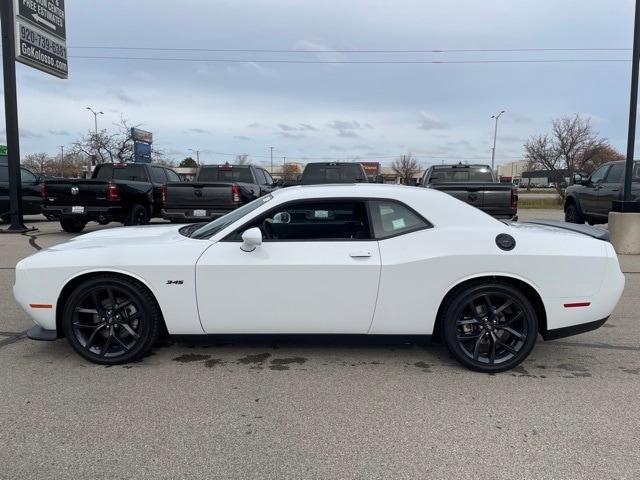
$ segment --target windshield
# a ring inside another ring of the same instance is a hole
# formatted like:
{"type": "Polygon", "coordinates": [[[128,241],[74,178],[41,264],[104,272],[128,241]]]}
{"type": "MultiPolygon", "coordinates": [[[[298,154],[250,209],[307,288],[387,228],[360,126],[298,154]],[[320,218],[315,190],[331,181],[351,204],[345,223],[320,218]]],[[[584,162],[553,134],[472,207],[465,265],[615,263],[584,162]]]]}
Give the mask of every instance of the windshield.
{"type": "Polygon", "coordinates": [[[252,178],[251,173],[248,167],[218,166],[220,167],[203,167],[196,181],[203,182],[231,182],[252,183],[252,178]]]}
{"type": "Polygon", "coordinates": [[[460,182],[493,182],[494,180],[490,169],[485,167],[466,168],[439,169],[434,169],[429,180],[429,183],[460,182]]]}
{"type": "Polygon", "coordinates": [[[272,199],[271,194],[254,200],[231,212],[223,216],[218,218],[196,230],[190,235],[190,238],[198,239],[209,238],[221,231],[225,228],[253,211],[272,199]]]}

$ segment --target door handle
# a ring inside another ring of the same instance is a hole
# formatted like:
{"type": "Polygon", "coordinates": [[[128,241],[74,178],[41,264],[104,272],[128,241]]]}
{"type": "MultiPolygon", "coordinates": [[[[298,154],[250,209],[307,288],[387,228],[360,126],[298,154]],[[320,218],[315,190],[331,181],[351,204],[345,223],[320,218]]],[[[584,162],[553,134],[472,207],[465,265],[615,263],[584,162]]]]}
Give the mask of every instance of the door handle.
{"type": "Polygon", "coordinates": [[[372,255],[370,251],[357,251],[353,252],[350,252],[350,257],[355,258],[364,258],[371,257],[372,255]]]}

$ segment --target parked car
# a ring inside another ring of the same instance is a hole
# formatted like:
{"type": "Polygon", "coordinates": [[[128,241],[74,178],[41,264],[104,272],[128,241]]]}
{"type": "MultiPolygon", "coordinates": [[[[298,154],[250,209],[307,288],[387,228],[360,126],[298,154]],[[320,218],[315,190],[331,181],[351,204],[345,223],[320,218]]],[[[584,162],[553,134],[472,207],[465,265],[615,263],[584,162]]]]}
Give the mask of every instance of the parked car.
{"type": "Polygon", "coordinates": [[[162,217],[175,222],[197,221],[214,219],[226,214],[245,204],[278,188],[278,184],[265,169],[252,165],[232,165],[227,163],[220,165],[206,165],[202,166],[193,182],[167,183],[164,189],[164,206],[162,210],[162,217]]]}
{"type": "Polygon", "coordinates": [[[300,184],[304,185],[319,184],[352,183],[368,183],[368,177],[361,163],[335,162],[313,162],[306,165],[300,178],[300,184]]]}
{"type": "Polygon", "coordinates": [[[151,218],[161,216],[163,188],[167,181],[179,181],[178,175],[171,169],[166,167],[139,163],[122,163],[118,164],[106,163],[95,167],[91,179],[66,179],[45,181],[42,191],[42,212],[46,215],[54,215],[60,218],[60,223],[63,230],[72,233],[81,232],[89,221],[96,221],[103,225],[113,221],[121,222],[125,225],[139,225],[148,223],[151,218]]]}
{"type": "MultiPolygon", "coordinates": [[[[609,213],[612,209],[612,201],[617,200],[622,200],[625,165],[624,161],[606,163],[593,172],[590,176],[578,174],[574,175],[574,184],[566,189],[564,206],[565,216],[565,221],[580,224],[587,222],[592,225],[607,223],[609,213]]],[[[640,162],[635,162],[633,170],[632,199],[640,201],[640,162]]]]}
{"type": "MultiPolygon", "coordinates": [[[[20,167],[22,187],[22,198],[23,214],[28,215],[36,215],[41,213],[41,194],[42,184],[36,175],[24,167],[20,167]]],[[[10,217],[9,181],[8,170],[8,165],[5,163],[0,163],[0,219],[4,222],[10,222],[10,217]]]]}
{"type": "Polygon", "coordinates": [[[499,183],[488,165],[471,165],[458,163],[450,165],[436,165],[427,169],[420,182],[420,186],[445,192],[483,211],[496,218],[517,220],[518,188],[510,183],[499,183]]]}
{"type": "Polygon", "coordinates": [[[613,248],[600,228],[563,223],[505,224],[458,200],[432,189],[372,184],[281,188],[211,222],[95,231],[29,257],[16,264],[14,294],[19,304],[37,324],[27,334],[33,339],[52,340],[64,336],[78,353],[90,361],[106,364],[129,362],[147,355],[161,331],[176,335],[231,334],[331,334],[398,335],[442,338],[455,358],[470,369],[493,373],[515,367],[530,354],[539,333],[547,340],[589,331],[603,325],[621,296],[625,281],[613,248]]]}

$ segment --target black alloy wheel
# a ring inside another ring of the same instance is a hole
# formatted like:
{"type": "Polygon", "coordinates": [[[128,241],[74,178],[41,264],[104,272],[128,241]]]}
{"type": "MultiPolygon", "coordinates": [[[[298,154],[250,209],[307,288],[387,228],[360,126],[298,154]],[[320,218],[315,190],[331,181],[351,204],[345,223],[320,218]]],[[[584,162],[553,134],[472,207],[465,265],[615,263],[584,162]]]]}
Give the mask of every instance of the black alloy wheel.
{"type": "Polygon", "coordinates": [[[151,349],[158,335],[160,319],[160,312],[155,300],[148,290],[138,282],[114,275],[103,275],[91,279],[77,288],[68,299],[63,314],[63,327],[65,335],[74,349],[85,358],[95,363],[108,364],[125,363],[142,357],[151,349]]]}
{"type": "Polygon", "coordinates": [[[145,225],[145,224],[149,223],[149,217],[146,209],[143,205],[135,204],[131,209],[127,218],[124,224],[127,226],[145,225]]]}
{"type": "Polygon", "coordinates": [[[473,370],[485,372],[499,372],[513,368],[526,358],[534,346],[538,332],[537,316],[535,310],[527,298],[513,286],[496,282],[491,284],[479,284],[461,291],[449,303],[445,310],[444,329],[446,343],[453,356],[464,365],[473,370]]]}

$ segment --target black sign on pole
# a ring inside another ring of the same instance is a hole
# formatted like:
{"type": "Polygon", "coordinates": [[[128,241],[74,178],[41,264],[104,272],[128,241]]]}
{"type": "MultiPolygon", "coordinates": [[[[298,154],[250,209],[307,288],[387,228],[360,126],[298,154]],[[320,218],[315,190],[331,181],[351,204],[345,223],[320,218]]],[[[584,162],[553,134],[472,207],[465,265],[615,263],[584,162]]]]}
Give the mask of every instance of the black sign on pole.
{"type": "Polygon", "coordinates": [[[0,8],[2,35],[2,45],[4,90],[8,167],[11,226],[5,231],[10,232],[23,232],[27,230],[23,223],[19,142],[15,63],[15,49],[13,0],[0,0],[0,8]]]}
{"type": "Polygon", "coordinates": [[[15,59],[19,62],[60,78],[68,78],[68,68],[66,42],[66,26],[64,0],[14,0],[16,18],[15,23],[15,59]]]}

